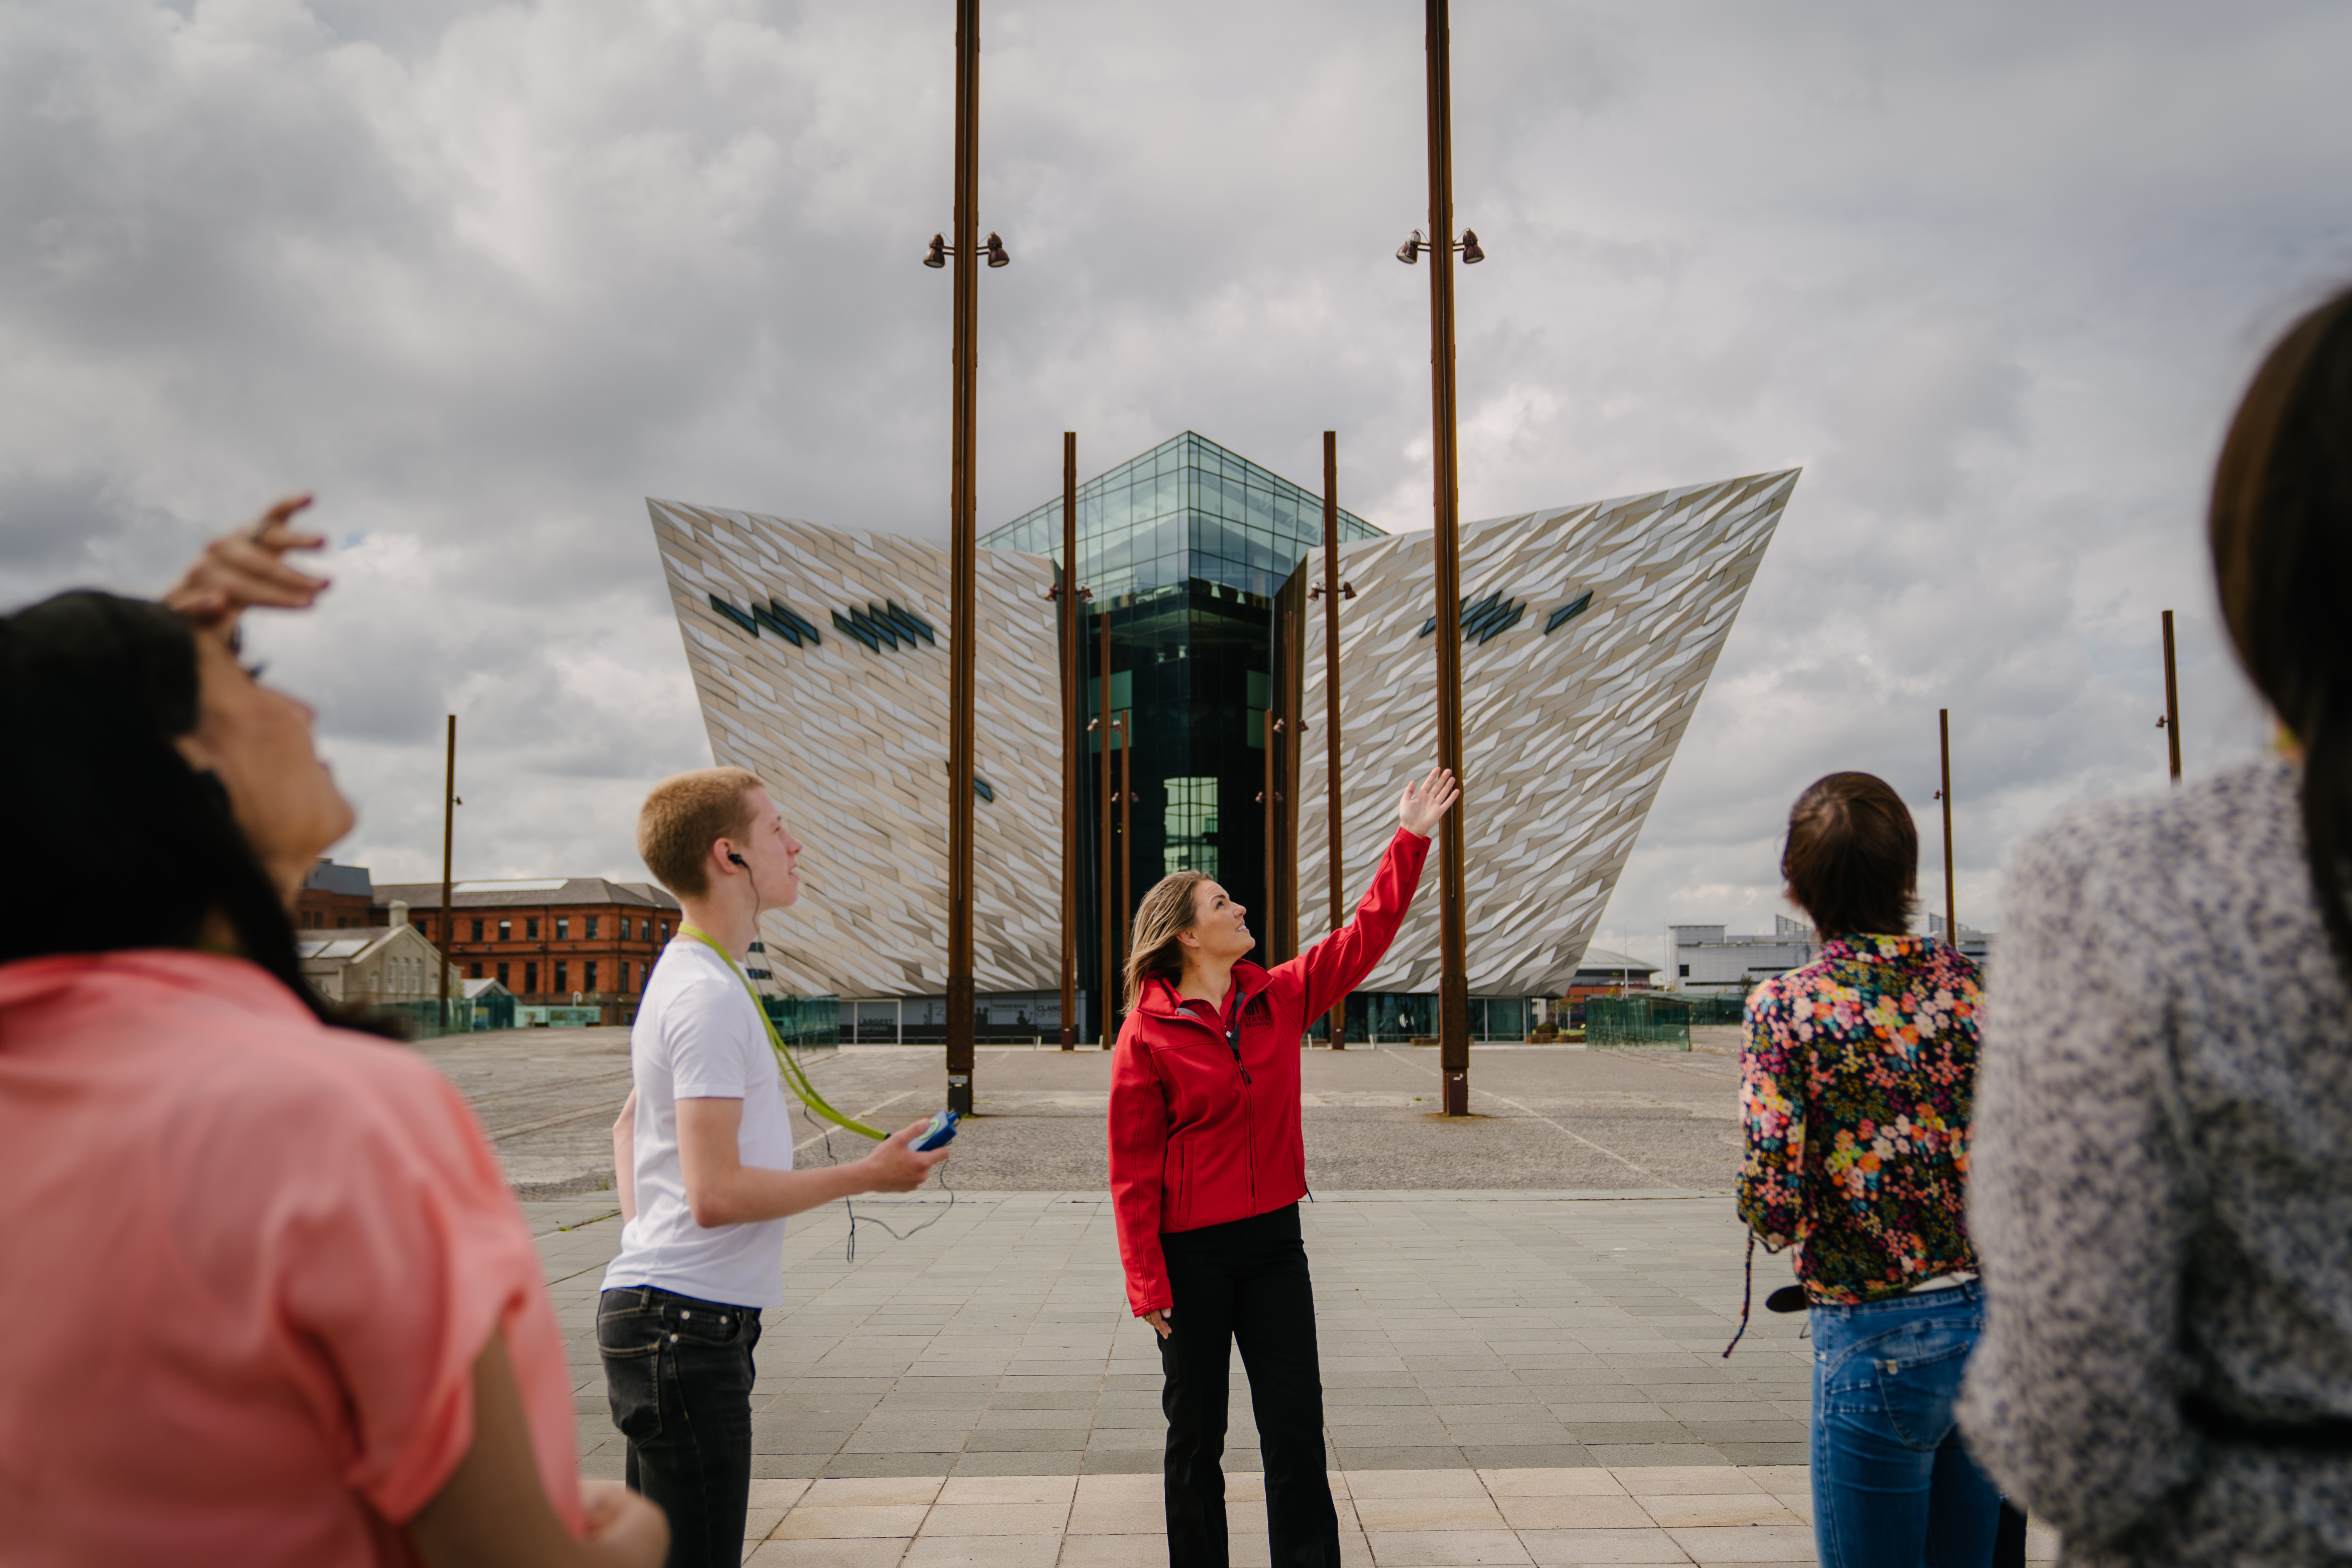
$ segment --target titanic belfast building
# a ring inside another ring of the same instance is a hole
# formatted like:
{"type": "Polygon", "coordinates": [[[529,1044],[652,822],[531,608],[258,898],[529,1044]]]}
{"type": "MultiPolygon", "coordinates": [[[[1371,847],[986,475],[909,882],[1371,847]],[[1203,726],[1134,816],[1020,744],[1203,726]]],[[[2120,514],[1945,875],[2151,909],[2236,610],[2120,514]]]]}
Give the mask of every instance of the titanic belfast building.
{"type": "MultiPolygon", "coordinates": [[[[1262,960],[1281,961],[1318,940],[1330,925],[1323,607],[1307,591],[1323,579],[1321,498],[1189,431],[1080,486],[1076,532],[1085,716],[1078,878],[1079,1038],[1097,1037],[1103,888],[1121,924],[1150,885],[1171,870],[1207,870],[1250,909],[1262,960]]],[[[1469,982],[1474,1037],[1518,1038],[1533,999],[1565,994],[1794,486],[1793,469],[1465,523],[1461,546],[1469,982]]],[[[844,1039],[916,1042],[944,1037],[949,549],[902,536],[656,500],[648,512],[716,761],[759,773],[807,847],[796,908],[765,918],[763,964],[779,990],[841,995],[844,1039]]],[[[983,1037],[1058,1034],[1065,749],[1057,615],[1063,505],[1058,498],[982,535],[978,560],[974,961],[983,1037]]],[[[1432,536],[1391,536],[1342,510],[1338,574],[1354,590],[1340,605],[1342,878],[1350,909],[1392,831],[1396,795],[1434,755],[1432,536]]],[[[1433,1033],[1437,900],[1424,896],[1347,1014],[1351,1039],[1433,1033]]]]}

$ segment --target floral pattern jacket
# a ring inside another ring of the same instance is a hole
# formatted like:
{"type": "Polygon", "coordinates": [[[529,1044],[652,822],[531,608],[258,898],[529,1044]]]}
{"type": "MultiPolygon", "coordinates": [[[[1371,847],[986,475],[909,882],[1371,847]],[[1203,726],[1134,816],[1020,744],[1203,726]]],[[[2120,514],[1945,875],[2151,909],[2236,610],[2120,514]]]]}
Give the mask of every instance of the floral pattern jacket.
{"type": "Polygon", "coordinates": [[[1748,1151],[1738,1184],[1738,1212],[1769,1250],[1797,1246],[1796,1271],[1812,1301],[1852,1304],[1889,1297],[1940,1275],[1977,1268],[1965,1221],[1969,1128],[1982,1009],[1981,976],[1975,963],[1943,943],[1910,935],[1846,935],[1826,942],[1815,962],[1762,983],[1747,1000],[1740,1105],[1748,1151]]]}

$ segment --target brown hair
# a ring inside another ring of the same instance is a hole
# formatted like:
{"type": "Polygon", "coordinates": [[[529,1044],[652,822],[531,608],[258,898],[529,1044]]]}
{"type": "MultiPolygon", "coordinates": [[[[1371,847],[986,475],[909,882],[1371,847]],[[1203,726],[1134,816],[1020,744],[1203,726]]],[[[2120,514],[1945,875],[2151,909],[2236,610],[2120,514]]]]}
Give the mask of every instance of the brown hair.
{"type": "Polygon", "coordinates": [[[2342,601],[2352,582],[2352,289],[2306,312],[2274,345],[2253,377],[2228,431],[2217,467],[2209,517],[2209,536],[2222,614],[2242,667],[2303,751],[2300,804],[2307,861],[2323,921],[2340,961],[2352,963],[2352,911],[2347,911],[2345,861],[2352,850],[2352,641],[2342,634],[2342,601]]]}
{"type": "Polygon", "coordinates": [[[1843,772],[1825,776],[1806,788],[1792,806],[1781,868],[1792,899],[1810,914],[1822,939],[1850,933],[1890,934],[1907,931],[1914,912],[1918,845],[1915,823],[1898,795],[1880,778],[1862,772],[1843,772]]]}
{"type": "Polygon", "coordinates": [[[1125,970],[1124,1010],[1132,1011],[1140,1002],[1144,981],[1154,976],[1174,981],[1182,974],[1182,952],[1178,937],[1196,925],[1195,889],[1199,884],[1211,880],[1204,871],[1188,870],[1168,875],[1146,893],[1135,915],[1125,970]]]}
{"type": "Polygon", "coordinates": [[[719,767],[677,774],[656,784],[640,810],[636,839],[639,855],[656,880],[678,898],[700,898],[709,889],[709,854],[716,840],[748,837],[751,825],[751,792],[762,786],[758,776],[740,767],[719,767]]]}

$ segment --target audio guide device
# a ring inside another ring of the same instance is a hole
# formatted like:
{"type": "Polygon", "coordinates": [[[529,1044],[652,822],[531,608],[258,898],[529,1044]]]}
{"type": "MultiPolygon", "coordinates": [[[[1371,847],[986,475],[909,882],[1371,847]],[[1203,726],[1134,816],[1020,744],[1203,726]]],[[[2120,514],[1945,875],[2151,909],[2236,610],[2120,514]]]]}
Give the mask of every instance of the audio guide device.
{"type": "Polygon", "coordinates": [[[909,1146],[914,1152],[929,1152],[944,1146],[956,1136],[960,1117],[953,1109],[942,1109],[933,1118],[923,1132],[917,1137],[909,1146]]]}

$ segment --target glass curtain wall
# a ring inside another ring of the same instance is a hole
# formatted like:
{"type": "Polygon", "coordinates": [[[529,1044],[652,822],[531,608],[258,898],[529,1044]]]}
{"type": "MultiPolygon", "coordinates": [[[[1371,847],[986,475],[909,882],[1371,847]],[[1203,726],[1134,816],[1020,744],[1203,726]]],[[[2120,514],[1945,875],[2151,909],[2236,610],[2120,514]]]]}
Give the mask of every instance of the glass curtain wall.
{"type": "MultiPolygon", "coordinates": [[[[1108,857],[1114,885],[1124,882],[1121,930],[1130,926],[1134,904],[1161,877],[1180,869],[1206,870],[1253,911],[1253,928],[1263,939],[1266,863],[1263,808],[1265,713],[1275,694],[1274,598],[1322,535],[1321,498],[1190,431],[1080,486],[1076,580],[1094,592],[1084,627],[1087,717],[1113,716],[1127,715],[1133,749],[1126,766],[1129,801],[1101,821],[1102,768],[1111,768],[1110,789],[1119,790],[1119,756],[1105,723],[1088,736],[1080,895],[1080,984],[1094,992],[1099,981],[1101,856],[1108,857]],[[1109,617],[1113,645],[1108,682],[1100,667],[1102,617],[1109,617]]],[[[1061,558],[1062,513],[1059,498],[982,536],[982,545],[1061,558]]],[[[1342,540],[1381,537],[1381,531],[1343,510],[1339,524],[1342,540]]]]}

